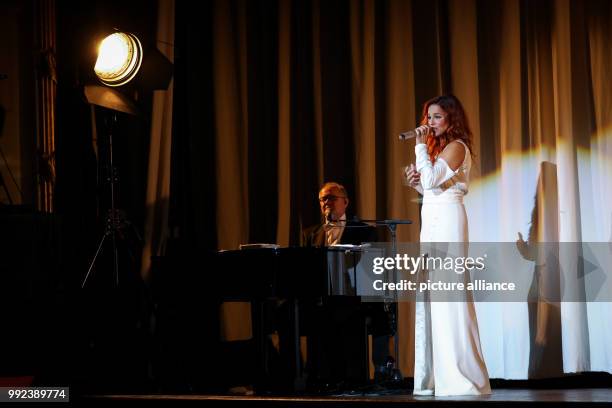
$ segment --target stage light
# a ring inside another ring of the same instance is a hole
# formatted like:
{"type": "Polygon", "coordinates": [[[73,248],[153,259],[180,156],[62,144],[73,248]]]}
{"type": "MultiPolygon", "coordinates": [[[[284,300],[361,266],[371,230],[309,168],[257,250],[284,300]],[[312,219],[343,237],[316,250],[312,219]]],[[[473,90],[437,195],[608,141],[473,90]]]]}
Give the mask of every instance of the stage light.
{"type": "MultiPolygon", "coordinates": [[[[173,64],[155,47],[144,39],[145,47],[134,34],[117,31],[103,39],[100,43],[94,71],[102,85],[89,83],[91,76],[91,67],[87,71],[89,75],[83,90],[86,101],[90,104],[102,107],[101,114],[106,115],[105,128],[107,136],[106,161],[109,176],[105,178],[110,196],[110,207],[105,217],[105,229],[81,286],[84,288],[105,243],[112,243],[112,248],[115,283],[119,287],[119,260],[117,239],[125,239],[126,228],[134,228],[132,223],[126,218],[124,211],[119,210],[117,193],[119,180],[118,172],[113,161],[113,137],[119,128],[118,112],[136,116],[141,116],[137,101],[132,96],[140,92],[147,92],[155,90],[167,90],[173,74],[173,64]],[[130,86],[118,89],[129,82],[130,86]]],[[[96,132],[95,111],[93,111],[92,134],[96,132]]]]}
{"type": "Polygon", "coordinates": [[[143,58],[143,52],[141,43],[135,35],[129,33],[117,32],[106,37],[100,44],[98,52],[98,57],[94,69],[95,73],[103,84],[113,87],[118,87],[126,84],[135,77],[141,66],[143,58]]]}

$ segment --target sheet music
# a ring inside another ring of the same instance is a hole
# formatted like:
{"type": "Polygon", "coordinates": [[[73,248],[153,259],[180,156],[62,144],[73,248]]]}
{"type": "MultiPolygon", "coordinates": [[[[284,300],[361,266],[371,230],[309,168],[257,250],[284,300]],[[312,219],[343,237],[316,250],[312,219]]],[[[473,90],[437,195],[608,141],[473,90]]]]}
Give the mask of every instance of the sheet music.
{"type": "Polygon", "coordinates": [[[254,243],[250,244],[240,244],[239,249],[248,249],[261,248],[276,249],[280,248],[280,245],[276,244],[268,243],[254,243]]]}

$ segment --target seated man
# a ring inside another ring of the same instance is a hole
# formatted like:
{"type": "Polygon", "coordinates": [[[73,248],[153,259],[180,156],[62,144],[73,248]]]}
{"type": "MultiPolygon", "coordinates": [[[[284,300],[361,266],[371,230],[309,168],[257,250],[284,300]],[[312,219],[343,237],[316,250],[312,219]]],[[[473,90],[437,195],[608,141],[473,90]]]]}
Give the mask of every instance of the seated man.
{"type": "Polygon", "coordinates": [[[360,244],[366,242],[372,242],[376,241],[376,229],[363,223],[347,220],[346,212],[349,202],[346,190],[341,184],[334,182],[328,182],[323,185],[319,192],[319,201],[322,218],[322,222],[305,230],[302,235],[302,246],[316,247],[331,246],[337,244],[360,244]]]}
{"type": "MultiPolygon", "coordinates": [[[[368,379],[368,338],[364,336],[367,317],[359,298],[355,296],[328,296],[306,307],[306,331],[308,335],[308,356],[307,369],[310,384],[316,388],[331,389],[363,383],[368,379]]],[[[305,230],[302,235],[302,246],[323,247],[341,244],[352,244],[356,245],[377,240],[377,229],[362,222],[347,220],[346,210],[349,204],[349,199],[346,190],[340,183],[328,182],[323,185],[319,192],[319,201],[322,218],[322,222],[305,230]]]]}

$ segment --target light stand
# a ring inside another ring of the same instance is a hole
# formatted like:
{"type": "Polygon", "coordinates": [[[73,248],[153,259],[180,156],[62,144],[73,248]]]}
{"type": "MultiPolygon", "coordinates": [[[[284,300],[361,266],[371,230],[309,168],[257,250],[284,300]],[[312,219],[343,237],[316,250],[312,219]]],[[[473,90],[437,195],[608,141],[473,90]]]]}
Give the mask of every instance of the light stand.
{"type": "Polygon", "coordinates": [[[110,194],[110,207],[106,215],[104,232],[99,241],[94,257],[89,265],[87,273],[80,287],[84,288],[91,273],[106,241],[109,237],[112,245],[114,280],[116,286],[119,287],[119,256],[117,244],[117,238],[125,240],[125,236],[124,231],[126,226],[132,225],[120,210],[116,208],[117,203],[118,183],[119,181],[117,169],[114,164],[113,151],[113,135],[115,131],[117,122],[117,112],[112,110],[107,118],[108,142],[107,150],[108,162],[107,175],[104,180],[108,183],[110,194]]]}
{"type": "MultiPolygon", "coordinates": [[[[154,46],[146,52],[146,59],[143,45],[138,37],[131,33],[114,30],[111,34],[107,35],[98,45],[98,56],[93,70],[99,81],[106,86],[88,85],[84,86],[84,95],[88,103],[110,109],[113,113],[109,124],[107,122],[108,138],[109,175],[106,180],[109,184],[110,190],[110,209],[106,218],[105,230],[82,284],[83,288],[108,237],[111,241],[113,249],[113,265],[116,285],[119,286],[119,259],[117,245],[117,237],[125,239],[123,232],[125,225],[131,225],[116,207],[117,187],[118,180],[117,171],[113,162],[113,140],[114,126],[117,122],[117,112],[122,112],[134,115],[139,115],[138,110],[132,100],[114,89],[126,85],[139,74],[140,89],[167,89],[172,76],[172,63],[154,46]]],[[[139,241],[143,240],[138,236],[139,241]]]]}
{"type": "MultiPolygon", "coordinates": [[[[18,183],[17,183],[2,149],[0,145],[0,155],[11,178],[14,184],[17,188],[23,199],[23,195],[20,188],[18,183]]],[[[3,178],[2,172],[0,172],[0,186],[4,191],[8,201],[9,206],[14,204],[8,187],[3,178]]],[[[0,104],[0,135],[1,137],[4,126],[4,123],[6,112],[5,108],[0,104]]],[[[6,74],[0,74],[0,79],[7,79],[3,76],[6,74]]]]}
{"type": "MultiPolygon", "coordinates": [[[[10,205],[13,205],[14,203],[11,197],[10,192],[7,185],[6,184],[2,175],[2,172],[0,172],[0,186],[4,191],[10,205]]],[[[2,150],[0,146],[0,154],[6,163],[7,163],[6,159],[2,150]]],[[[8,169],[8,164],[7,167],[8,169]]]]}

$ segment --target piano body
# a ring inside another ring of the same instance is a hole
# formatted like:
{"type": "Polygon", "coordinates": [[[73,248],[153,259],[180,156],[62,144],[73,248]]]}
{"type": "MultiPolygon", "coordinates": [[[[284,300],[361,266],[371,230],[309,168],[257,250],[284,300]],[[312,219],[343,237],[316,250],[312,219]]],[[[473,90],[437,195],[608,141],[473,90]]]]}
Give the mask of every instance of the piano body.
{"type": "Polygon", "coordinates": [[[369,334],[386,336],[394,334],[387,306],[391,300],[371,291],[372,271],[367,258],[381,255],[381,249],[364,246],[343,246],[323,248],[288,247],[250,248],[217,252],[217,282],[218,294],[223,301],[250,301],[253,335],[257,344],[259,377],[264,387],[274,382],[273,378],[291,378],[290,383],[284,385],[295,391],[305,389],[307,379],[309,384],[364,384],[370,380],[369,362],[370,358],[369,334]],[[269,334],[276,331],[280,339],[280,353],[284,371],[279,377],[270,366],[269,334]],[[300,339],[305,336],[307,344],[306,358],[300,353],[300,339]]]}

